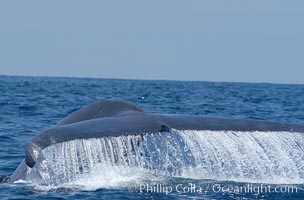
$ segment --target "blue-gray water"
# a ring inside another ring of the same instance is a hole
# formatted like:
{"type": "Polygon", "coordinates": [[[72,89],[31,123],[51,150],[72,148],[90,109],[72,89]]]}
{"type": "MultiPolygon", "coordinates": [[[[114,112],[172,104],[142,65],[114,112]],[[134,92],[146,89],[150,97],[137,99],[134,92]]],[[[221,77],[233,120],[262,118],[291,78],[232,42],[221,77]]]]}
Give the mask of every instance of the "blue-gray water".
{"type": "MultiPolygon", "coordinates": [[[[100,100],[113,99],[126,101],[135,104],[148,112],[173,114],[171,113],[217,116],[233,118],[254,119],[299,123],[304,123],[304,85],[262,84],[231,83],[193,82],[166,81],[119,80],[107,79],[56,78],[36,77],[24,77],[0,76],[0,175],[3,177],[13,172],[24,157],[26,142],[42,130],[54,125],[65,116],[86,105],[100,100]]],[[[0,183],[0,199],[188,199],[304,199],[304,183],[294,183],[290,186],[297,187],[297,192],[271,192],[253,192],[241,193],[229,191],[225,192],[216,192],[212,190],[212,186],[218,189],[219,183],[222,188],[248,186],[246,182],[208,180],[181,178],[174,177],[162,181],[163,186],[170,186],[195,184],[203,189],[203,194],[197,191],[181,193],[174,191],[167,195],[163,192],[154,192],[140,191],[139,187],[114,187],[102,187],[93,189],[68,187],[42,189],[27,183],[17,183],[13,184],[5,183],[0,183]]],[[[278,185],[271,183],[271,187],[283,187],[286,185],[278,185]]],[[[250,183],[252,187],[257,185],[250,183]]]]}

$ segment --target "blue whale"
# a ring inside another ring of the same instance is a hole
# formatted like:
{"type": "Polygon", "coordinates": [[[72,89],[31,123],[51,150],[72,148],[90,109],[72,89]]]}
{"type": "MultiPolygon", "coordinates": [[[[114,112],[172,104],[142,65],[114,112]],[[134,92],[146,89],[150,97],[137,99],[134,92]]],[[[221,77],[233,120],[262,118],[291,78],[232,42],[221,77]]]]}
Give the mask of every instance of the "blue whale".
{"type": "Polygon", "coordinates": [[[304,132],[304,126],[299,124],[293,124],[253,120],[248,120],[232,119],[211,117],[188,115],[167,115],[153,114],[145,112],[139,108],[131,104],[123,102],[110,100],[108,101],[98,102],[87,106],[73,113],[62,120],[55,126],[45,130],[36,135],[27,145],[26,154],[25,158],[10,177],[11,182],[21,179],[26,179],[27,170],[34,167],[37,160],[42,150],[52,145],[77,139],[83,139],[109,137],[128,135],[145,134],[166,131],[173,129],[178,130],[199,130],[222,131],[273,131],[304,132]]]}

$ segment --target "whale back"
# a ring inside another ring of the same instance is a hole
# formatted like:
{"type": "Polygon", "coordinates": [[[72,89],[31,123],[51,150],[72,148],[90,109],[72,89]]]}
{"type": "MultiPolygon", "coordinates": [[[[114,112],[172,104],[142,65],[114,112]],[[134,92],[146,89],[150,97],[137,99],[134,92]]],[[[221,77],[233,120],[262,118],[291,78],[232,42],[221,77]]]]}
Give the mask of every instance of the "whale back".
{"type": "Polygon", "coordinates": [[[117,101],[111,100],[106,100],[108,101],[104,101],[91,104],[78,110],[64,118],[64,119],[57,124],[57,126],[61,126],[88,120],[102,118],[108,117],[123,116],[129,115],[144,114],[145,112],[139,108],[131,104],[124,102],[117,101]]]}

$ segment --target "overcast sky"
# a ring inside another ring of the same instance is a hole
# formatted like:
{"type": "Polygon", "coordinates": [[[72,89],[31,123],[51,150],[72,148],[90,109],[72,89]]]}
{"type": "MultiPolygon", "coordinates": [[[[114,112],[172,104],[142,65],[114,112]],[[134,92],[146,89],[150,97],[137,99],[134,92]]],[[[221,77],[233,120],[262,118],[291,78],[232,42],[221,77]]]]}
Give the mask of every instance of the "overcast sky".
{"type": "Polygon", "coordinates": [[[146,1],[140,0],[78,1],[74,0],[58,1],[10,1],[0,1],[0,75],[65,76],[113,78],[189,80],[255,82],[298,83],[304,83],[304,1],[295,1],[261,0],[247,1],[243,0],[235,1],[220,0],[196,1],[161,0],[146,1]]]}

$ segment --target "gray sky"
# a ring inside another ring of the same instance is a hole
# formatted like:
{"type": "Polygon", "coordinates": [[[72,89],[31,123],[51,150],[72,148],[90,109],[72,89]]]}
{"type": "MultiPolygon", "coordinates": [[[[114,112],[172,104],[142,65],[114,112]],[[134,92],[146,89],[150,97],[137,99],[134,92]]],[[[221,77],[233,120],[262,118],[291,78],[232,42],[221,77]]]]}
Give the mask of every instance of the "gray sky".
{"type": "Polygon", "coordinates": [[[60,1],[8,1],[0,1],[0,74],[10,75],[63,76],[114,78],[193,80],[220,81],[298,83],[304,83],[304,1],[295,1],[261,0],[247,1],[243,0],[235,1],[220,0],[196,1],[161,0],[145,1],[141,0],[81,1],[72,0],[60,1]]]}

